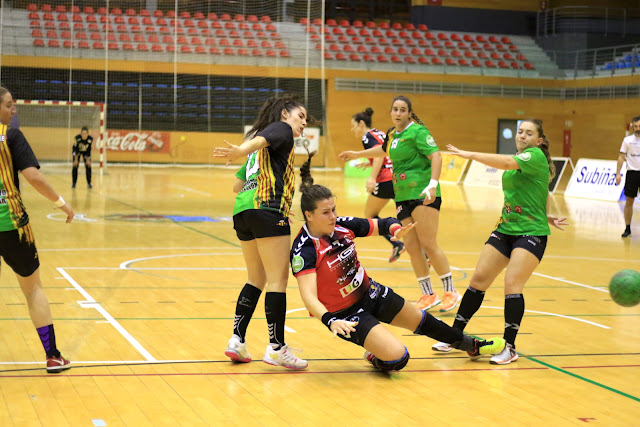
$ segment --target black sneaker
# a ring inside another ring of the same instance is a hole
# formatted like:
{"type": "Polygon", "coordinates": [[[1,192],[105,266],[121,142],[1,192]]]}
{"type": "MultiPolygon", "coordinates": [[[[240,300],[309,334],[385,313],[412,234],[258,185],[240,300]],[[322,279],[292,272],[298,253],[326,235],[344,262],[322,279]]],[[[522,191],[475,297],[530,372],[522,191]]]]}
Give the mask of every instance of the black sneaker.
{"type": "Polygon", "coordinates": [[[76,184],[72,184],[72,188],[73,190],[76,186],[76,184]]]}
{"type": "Polygon", "coordinates": [[[398,244],[393,246],[392,253],[389,259],[390,263],[395,261],[399,258],[401,254],[405,252],[405,245],[403,244],[398,244]]]}
{"type": "Polygon", "coordinates": [[[89,182],[88,187],[88,189],[92,189],[93,188],[91,184],[89,182]]]}
{"type": "Polygon", "coordinates": [[[625,238],[631,235],[631,231],[629,230],[625,230],[623,234],[622,233],[621,237],[625,238]]]}

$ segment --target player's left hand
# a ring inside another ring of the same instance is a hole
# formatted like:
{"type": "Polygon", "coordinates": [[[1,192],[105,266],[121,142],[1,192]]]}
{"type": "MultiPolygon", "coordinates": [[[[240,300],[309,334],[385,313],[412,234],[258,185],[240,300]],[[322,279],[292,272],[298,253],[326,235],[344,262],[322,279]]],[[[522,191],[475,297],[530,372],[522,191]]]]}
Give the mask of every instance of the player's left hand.
{"type": "Polygon", "coordinates": [[[226,166],[230,165],[233,160],[241,156],[242,152],[239,146],[232,144],[225,140],[224,142],[227,144],[227,147],[215,147],[213,151],[213,157],[223,158],[227,159],[226,166]]]}
{"type": "Polygon", "coordinates": [[[565,222],[567,218],[558,218],[554,216],[549,215],[547,216],[549,224],[562,231],[564,231],[564,230],[563,226],[567,226],[571,224],[565,222]]]}
{"type": "Polygon", "coordinates": [[[425,194],[425,198],[423,202],[423,205],[428,205],[434,201],[435,201],[437,188],[436,187],[428,188],[428,187],[419,194],[421,195],[425,194]]]}
{"type": "Polygon", "coordinates": [[[401,239],[405,236],[406,236],[408,232],[414,228],[417,223],[418,222],[413,222],[415,223],[410,223],[396,230],[395,234],[389,239],[392,241],[397,241],[401,239]]]}

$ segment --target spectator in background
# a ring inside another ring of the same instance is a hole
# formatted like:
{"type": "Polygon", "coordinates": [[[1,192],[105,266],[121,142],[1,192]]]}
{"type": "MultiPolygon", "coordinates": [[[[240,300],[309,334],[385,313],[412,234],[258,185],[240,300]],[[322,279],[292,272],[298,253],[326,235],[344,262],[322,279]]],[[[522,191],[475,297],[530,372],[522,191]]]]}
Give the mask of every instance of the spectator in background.
{"type": "Polygon", "coordinates": [[[625,238],[631,235],[631,222],[633,214],[633,206],[640,187],[640,115],[632,118],[633,134],[626,137],[623,140],[618,157],[616,179],[616,185],[619,185],[621,181],[621,169],[626,160],[627,166],[627,170],[625,182],[624,192],[626,199],[624,210],[624,216],[626,227],[621,237],[625,238]]]}

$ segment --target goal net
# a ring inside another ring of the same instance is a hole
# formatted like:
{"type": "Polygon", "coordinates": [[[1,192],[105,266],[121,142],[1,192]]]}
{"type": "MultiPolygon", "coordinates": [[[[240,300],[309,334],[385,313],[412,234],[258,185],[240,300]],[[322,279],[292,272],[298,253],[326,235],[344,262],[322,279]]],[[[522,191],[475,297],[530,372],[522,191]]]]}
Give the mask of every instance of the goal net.
{"type": "Polygon", "coordinates": [[[17,124],[29,142],[36,156],[40,162],[72,162],[72,148],[75,137],[85,125],[89,129],[89,133],[94,139],[92,150],[92,155],[95,165],[102,168],[106,166],[106,158],[104,154],[103,144],[106,127],[106,118],[104,108],[104,104],[91,102],[20,100],[15,101],[17,113],[17,124]]]}

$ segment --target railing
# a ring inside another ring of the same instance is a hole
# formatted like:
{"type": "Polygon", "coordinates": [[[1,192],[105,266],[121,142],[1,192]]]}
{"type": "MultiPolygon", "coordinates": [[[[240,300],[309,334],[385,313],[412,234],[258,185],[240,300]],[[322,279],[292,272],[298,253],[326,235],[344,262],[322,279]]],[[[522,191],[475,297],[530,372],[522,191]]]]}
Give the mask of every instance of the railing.
{"type": "Polygon", "coordinates": [[[582,6],[570,6],[537,11],[536,32],[536,37],[544,37],[561,33],[599,33],[605,36],[609,34],[618,34],[624,36],[628,33],[638,34],[640,30],[640,8],[617,8],[582,6]]]}
{"type": "Polygon", "coordinates": [[[632,75],[640,73],[640,44],[631,44],[607,47],[570,51],[546,51],[547,54],[569,78],[603,76],[621,74],[630,74],[632,75]]]}

